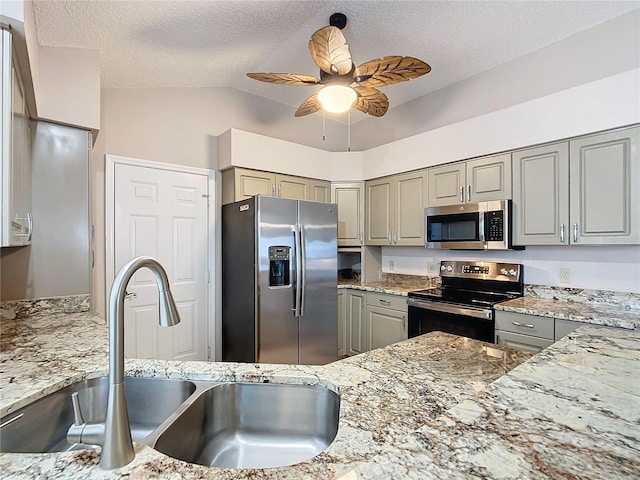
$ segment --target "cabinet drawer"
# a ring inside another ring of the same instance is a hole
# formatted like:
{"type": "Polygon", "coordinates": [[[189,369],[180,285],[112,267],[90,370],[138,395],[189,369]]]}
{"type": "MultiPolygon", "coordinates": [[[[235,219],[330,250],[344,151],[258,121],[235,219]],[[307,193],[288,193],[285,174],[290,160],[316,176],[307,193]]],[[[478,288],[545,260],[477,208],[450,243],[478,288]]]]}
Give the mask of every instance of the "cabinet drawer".
{"type": "Polygon", "coordinates": [[[366,299],[366,304],[371,306],[375,306],[407,312],[407,297],[389,294],[381,294],[377,293],[367,292],[366,299]]]}
{"type": "Polygon", "coordinates": [[[504,331],[517,333],[553,340],[554,338],[554,319],[551,317],[545,317],[507,312],[497,311],[495,315],[495,329],[504,331]]]}
{"type": "Polygon", "coordinates": [[[498,330],[495,331],[495,340],[498,345],[530,353],[536,354],[553,343],[553,340],[515,333],[498,330]]]}

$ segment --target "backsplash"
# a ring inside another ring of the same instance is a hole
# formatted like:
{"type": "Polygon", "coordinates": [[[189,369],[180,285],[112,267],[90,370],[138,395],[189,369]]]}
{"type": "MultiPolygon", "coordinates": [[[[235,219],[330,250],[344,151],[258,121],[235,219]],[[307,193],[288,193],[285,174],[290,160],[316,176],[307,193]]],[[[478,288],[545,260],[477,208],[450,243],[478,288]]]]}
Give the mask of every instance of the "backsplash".
{"type": "Polygon", "coordinates": [[[82,294],[80,295],[75,295],[34,299],[16,300],[12,300],[0,302],[0,320],[6,320],[21,319],[33,316],[37,316],[45,314],[76,313],[86,312],[90,310],[90,294],[82,294]]]}

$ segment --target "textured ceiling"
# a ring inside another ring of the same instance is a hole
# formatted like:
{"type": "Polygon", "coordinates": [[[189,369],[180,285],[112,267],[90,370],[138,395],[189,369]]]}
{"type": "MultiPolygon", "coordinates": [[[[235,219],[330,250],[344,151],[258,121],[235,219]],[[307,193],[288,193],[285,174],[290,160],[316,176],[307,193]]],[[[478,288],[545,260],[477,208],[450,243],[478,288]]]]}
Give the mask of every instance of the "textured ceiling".
{"type": "Polygon", "coordinates": [[[318,76],[318,70],[309,56],[308,41],[314,31],[328,24],[331,13],[340,12],[347,14],[348,23],[344,31],[355,65],[386,55],[402,55],[420,58],[432,66],[432,73],[414,80],[382,88],[393,107],[493,67],[638,8],[638,1],[411,1],[407,0],[295,1],[215,1],[173,0],[167,1],[35,0],[34,8],[38,40],[42,46],[89,48],[100,50],[102,88],[186,87],[234,87],[296,108],[315,88],[272,85],[252,80],[244,75],[248,72],[284,72],[318,76]]]}

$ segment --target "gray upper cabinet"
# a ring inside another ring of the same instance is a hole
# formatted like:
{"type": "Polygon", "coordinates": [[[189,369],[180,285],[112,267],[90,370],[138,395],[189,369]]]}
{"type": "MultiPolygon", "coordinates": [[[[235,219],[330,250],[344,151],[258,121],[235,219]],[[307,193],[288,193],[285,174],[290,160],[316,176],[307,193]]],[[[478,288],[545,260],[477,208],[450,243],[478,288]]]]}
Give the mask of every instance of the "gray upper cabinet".
{"type": "Polygon", "coordinates": [[[301,200],[307,200],[311,199],[309,192],[309,180],[305,178],[280,174],[276,174],[275,184],[276,182],[276,194],[278,197],[301,200]]]}
{"type": "Polygon", "coordinates": [[[317,180],[309,180],[309,200],[321,202],[326,203],[330,203],[331,189],[331,185],[329,181],[317,180]]]}
{"type": "Polygon", "coordinates": [[[627,129],[590,136],[570,141],[570,202],[571,242],[581,245],[614,244],[640,244],[640,155],[638,149],[640,141],[640,126],[627,129]]]}
{"type": "Polygon", "coordinates": [[[366,240],[366,245],[391,245],[424,246],[424,208],[426,207],[428,170],[420,170],[366,182],[366,206],[365,210],[366,240]]]}
{"type": "Polygon", "coordinates": [[[366,183],[365,225],[366,231],[366,245],[392,245],[393,217],[393,205],[392,180],[389,176],[384,178],[368,181],[366,183]]]}
{"type": "Polygon", "coordinates": [[[491,200],[511,199],[511,154],[503,154],[436,167],[429,168],[429,191],[428,206],[442,206],[491,200]]]}
{"type": "Polygon", "coordinates": [[[513,153],[513,244],[518,245],[560,245],[568,243],[569,215],[569,146],[567,141],[555,144],[519,151],[513,153]]]}
{"type": "Polygon", "coordinates": [[[364,182],[357,182],[355,183],[335,183],[331,185],[331,202],[337,204],[338,212],[337,241],[339,246],[361,246],[364,242],[364,182]]]}
{"type": "Polygon", "coordinates": [[[0,195],[2,199],[0,211],[0,246],[21,246],[30,244],[32,235],[31,186],[31,131],[29,114],[20,76],[12,54],[12,40],[11,33],[5,30],[0,30],[2,55],[1,66],[1,103],[0,130],[2,138],[0,142],[2,146],[0,156],[0,195]]]}
{"type": "Polygon", "coordinates": [[[640,244],[640,238],[640,160],[638,152],[640,128],[634,127],[520,151],[514,153],[514,193],[513,206],[514,228],[514,245],[561,245],[640,244]]]}
{"type": "Polygon", "coordinates": [[[319,180],[311,180],[307,178],[235,167],[223,171],[221,176],[222,180],[222,205],[246,199],[256,195],[275,196],[285,198],[328,202],[331,182],[319,180]]]}

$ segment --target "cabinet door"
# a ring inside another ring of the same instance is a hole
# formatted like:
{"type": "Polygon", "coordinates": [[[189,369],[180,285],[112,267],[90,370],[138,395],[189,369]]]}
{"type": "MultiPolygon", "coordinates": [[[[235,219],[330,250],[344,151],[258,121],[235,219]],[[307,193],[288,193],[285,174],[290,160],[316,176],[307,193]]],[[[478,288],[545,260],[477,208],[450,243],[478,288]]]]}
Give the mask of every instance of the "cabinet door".
{"type": "Polygon", "coordinates": [[[464,202],[464,188],[466,175],[465,164],[463,163],[454,164],[430,168],[428,176],[428,206],[442,206],[459,204],[464,202]]]}
{"type": "Polygon", "coordinates": [[[235,168],[233,173],[234,177],[235,190],[234,201],[238,201],[249,198],[258,194],[268,196],[272,196],[275,188],[275,177],[274,173],[235,168]]]}
{"type": "Polygon", "coordinates": [[[277,174],[276,176],[277,196],[284,198],[303,200],[309,199],[309,182],[306,178],[291,176],[277,174]]]}
{"type": "Polygon", "coordinates": [[[512,189],[512,168],[511,153],[472,160],[466,162],[466,202],[476,202],[494,200],[511,199],[512,189]]]}
{"type": "Polygon", "coordinates": [[[375,306],[367,306],[366,310],[367,314],[367,327],[369,334],[369,341],[370,349],[380,348],[390,344],[399,342],[407,339],[407,313],[375,306]]]}
{"type": "Polygon", "coordinates": [[[318,180],[309,180],[309,200],[327,203],[331,202],[330,201],[330,190],[331,186],[330,182],[326,181],[318,180]]]}
{"type": "Polygon", "coordinates": [[[366,221],[365,225],[366,231],[366,245],[388,245],[392,244],[393,216],[393,208],[392,179],[388,178],[379,179],[366,182],[366,205],[365,209],[366,221]]]}
{"type": "Polygon", "coordinates": [[[366,326],[364,292],[355,290],[348,290],[347,299],[347,318],[349,331],[348,336],[349,341],[348,346],[348,355],[356,355],[364,352],[368,350],[367,341],[368,338],[366,326]]]}
{"type": "Polygon", "coordinates": [[[513,152],[513,244],[518,245],[565,245],[569,243],[569,146],[567,141],[550,145],[513,152]]]}
{"type": "Polygon", "coordinates": [[[539,352],[553,343],[553,340],[546,339],[520,334],[498,330],[495,331],[496,343],[501,346],[507,347],[534,354],[539,352]]]}
{"type": "Polygon", "coordinates": [[[640,142],[640,126],[614,132],[595,135],[575,140],[570,142],[570,207],[571,241],[577,244],[640,244],[640,155],[638,149],[640,142]]]}
{"type": "Polygon", "coordinates": [[[394,211],[395,225],[393,236],[393,244],[408,246],[424,246],[424,227],[426,202],[427,198],[426,192],[427,186],[427,170],[413,172],[395,176],[395,207],[394,211]]]}
{"type": "Polygon", "coordinates": [[[338,303],[337,301],[338,311],[338,358],[345,356],[347,352],[347,337],[348,339],[347,330],[346,314],[345,289],[339,289],[337,293],[338,297],[338,303]]]}
{"type": "Polygon", "coordinates": [[[361,246],[364,242],[364,183],[348,183],[344,184],[331,184],[331,202],[337,204],[338,212],[337,241],[339,246],[361,246]]]}

